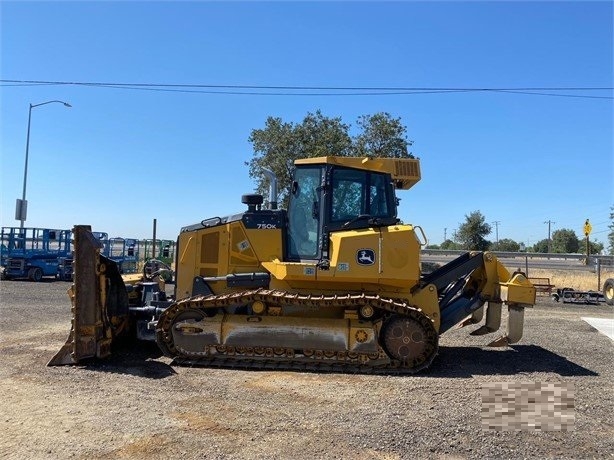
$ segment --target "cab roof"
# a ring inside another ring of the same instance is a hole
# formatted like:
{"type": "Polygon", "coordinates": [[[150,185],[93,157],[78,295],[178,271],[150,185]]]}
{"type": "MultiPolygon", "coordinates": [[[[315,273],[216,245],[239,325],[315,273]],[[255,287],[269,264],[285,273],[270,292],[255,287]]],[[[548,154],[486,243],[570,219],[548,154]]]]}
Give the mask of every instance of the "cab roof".
{"type": "Polygon", "coordinates": [[[352,157],[327,156],[323,157],[306,158],[295,160],[295,165],[317,165],[328,164],[382,173],[390,173],[397,189],[409,189],[419,181],[421,177],[419,160],[407,158],[384,158],[352,157]]]}

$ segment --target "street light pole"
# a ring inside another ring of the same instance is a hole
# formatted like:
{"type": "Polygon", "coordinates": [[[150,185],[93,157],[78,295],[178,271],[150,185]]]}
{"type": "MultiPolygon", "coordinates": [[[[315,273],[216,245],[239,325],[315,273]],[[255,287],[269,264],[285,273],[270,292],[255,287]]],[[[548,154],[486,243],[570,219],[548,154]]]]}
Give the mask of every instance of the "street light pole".
{"type": "Polygon", "coordinates": [[[53,103],[60,103],[67,107],[73,107],[66,102],[58,100],[49,101],[37,104],[29,104],[29,111],[27,132],[27,136],[25,156],[25,161],[22,196],[21,200],[17,199],[16,210],[16,219],[20,221],[20,228],[23,229],[26,218],[27,210],[26,192],[27,176],[28,167],[29,149],[31,119],[32,108],[53,103]]]}

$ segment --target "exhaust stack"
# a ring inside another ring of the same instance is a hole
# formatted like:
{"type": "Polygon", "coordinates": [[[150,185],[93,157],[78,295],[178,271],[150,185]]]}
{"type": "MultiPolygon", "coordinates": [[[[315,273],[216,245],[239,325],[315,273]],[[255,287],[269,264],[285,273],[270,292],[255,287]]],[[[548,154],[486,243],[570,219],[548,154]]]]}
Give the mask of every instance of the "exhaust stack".
{"type": "Polygon", "coordinates": [[[277,209],[277,197],[278,193],[277,188],[277,179],[275,174],[270,170],[266,168],[261,169],[269,181],[269,203],[270,209],[277,209]]]}

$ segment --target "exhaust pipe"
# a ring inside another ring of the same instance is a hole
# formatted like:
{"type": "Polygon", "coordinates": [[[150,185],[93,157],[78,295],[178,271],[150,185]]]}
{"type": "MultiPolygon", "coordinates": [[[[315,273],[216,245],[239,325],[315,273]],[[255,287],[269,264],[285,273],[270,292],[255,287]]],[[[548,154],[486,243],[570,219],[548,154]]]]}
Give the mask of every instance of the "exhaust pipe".
{"type": "Polygon", "coordinates": [[[269,197],[270,209],[274,210],[277,209],[277,197],[278,193],[277,188],[277,179],[275,174],[270,170],[266,168],[262,168],[263,172],[269,181],[269,197]]]}

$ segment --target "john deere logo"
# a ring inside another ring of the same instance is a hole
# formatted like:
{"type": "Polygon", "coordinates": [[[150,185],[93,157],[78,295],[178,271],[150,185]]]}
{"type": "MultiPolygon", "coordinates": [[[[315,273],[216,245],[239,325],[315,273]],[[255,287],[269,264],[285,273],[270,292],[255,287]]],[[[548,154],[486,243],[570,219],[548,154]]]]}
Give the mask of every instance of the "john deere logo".
{"type": "Polygon", "coordinates": [[[358,264],[361,265],[373,265],[375,262],[375,254],[373,250],[371,249],[361,249],[357,251],[356,259],[358,264]]]}

